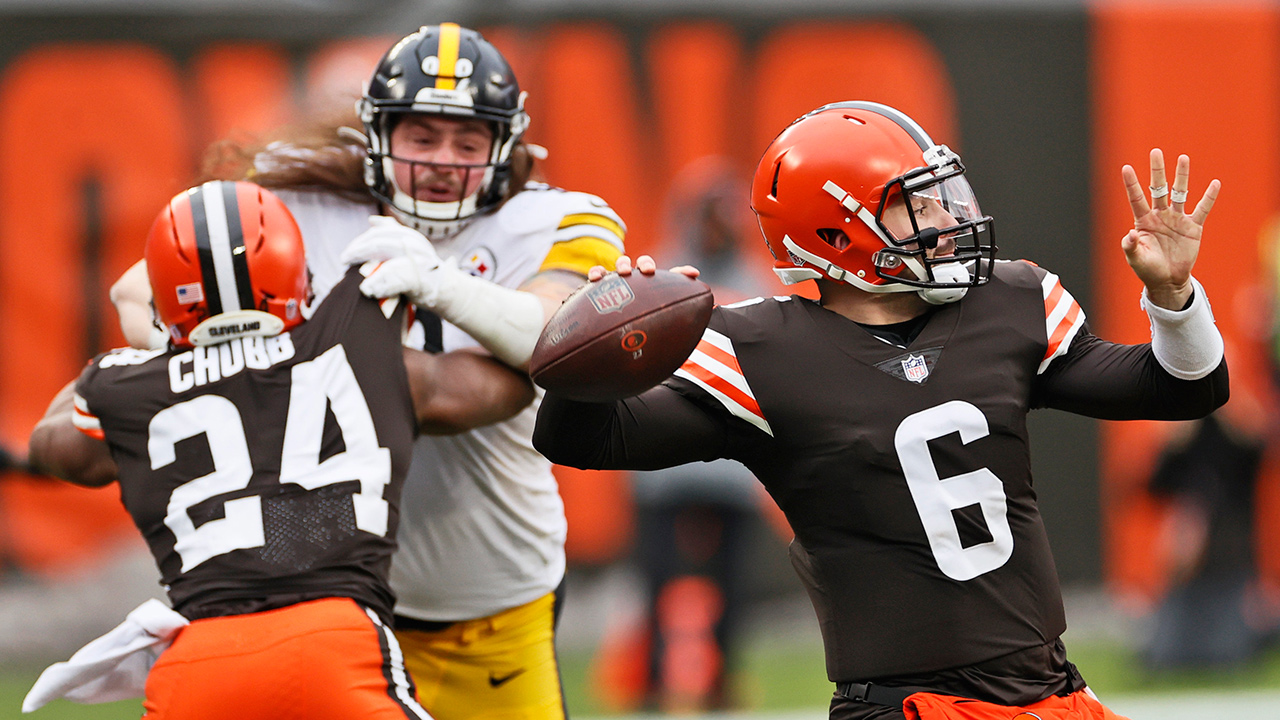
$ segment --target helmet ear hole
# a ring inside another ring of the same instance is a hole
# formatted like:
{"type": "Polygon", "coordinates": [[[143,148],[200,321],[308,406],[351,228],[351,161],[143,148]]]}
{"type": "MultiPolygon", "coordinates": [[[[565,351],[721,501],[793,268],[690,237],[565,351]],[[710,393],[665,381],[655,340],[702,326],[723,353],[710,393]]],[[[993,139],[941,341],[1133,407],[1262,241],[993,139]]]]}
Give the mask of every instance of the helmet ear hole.
{"type": "Polygon", "coordinates": [[[819,238],[836,250],[841,251],[845,250],[852,242],[846,233],[840,228],[821,228],[816,231],[819,238]]]}

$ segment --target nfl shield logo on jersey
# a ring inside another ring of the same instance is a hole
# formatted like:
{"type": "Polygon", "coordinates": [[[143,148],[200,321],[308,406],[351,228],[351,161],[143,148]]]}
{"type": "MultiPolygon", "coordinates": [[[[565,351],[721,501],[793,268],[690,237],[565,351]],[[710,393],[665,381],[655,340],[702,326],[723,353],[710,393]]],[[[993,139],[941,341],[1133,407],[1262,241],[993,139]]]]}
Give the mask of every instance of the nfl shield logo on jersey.
{"type": "Polygon", "coordinates": [[[907,380],[917,383],[921,383],[928,378],[929,371],[924,357],[917,355],[908,355],[907,358],[901,361],[904,374],[907,380]]]}

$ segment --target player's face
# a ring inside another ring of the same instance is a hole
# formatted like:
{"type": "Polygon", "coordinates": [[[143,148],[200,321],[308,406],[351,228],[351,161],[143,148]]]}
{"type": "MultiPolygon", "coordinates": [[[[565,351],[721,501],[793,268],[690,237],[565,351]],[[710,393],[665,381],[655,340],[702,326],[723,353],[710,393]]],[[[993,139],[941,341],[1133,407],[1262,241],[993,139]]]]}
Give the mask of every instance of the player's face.
{"type": "MultiPolygon", "coordinates": [[[[945,209],[939,199],[927,191],[909,194],[910,203],[903,202],[901,194],[892,199],[882,215],[882,221],[893,237],[900,240],[911,237],[917,233],[917,228],[921,229],[931,227],[942,230],[959,225],[957,220],[945,209]],[[913,227],[911,215],[914,215],[915,223],[913,227]]],[[[937,248],[927,253],[931,257],[944,257],[954,253],[955,246],[954,239],[943,233],[939,238],[937,248]]],[[[905,247],[914,249],[915,245],[911,244],[905,247]]]]}
{"type": "Polygon", "coordinates": [[[482,120],[423,114],[407,114],[393,129],[390,137],[391,153],[395,160],[395,180],[400,189],[420,201],[435,202],[456,202],[474,194],[482,183],[493,140],[492,126],[482,120]]]}

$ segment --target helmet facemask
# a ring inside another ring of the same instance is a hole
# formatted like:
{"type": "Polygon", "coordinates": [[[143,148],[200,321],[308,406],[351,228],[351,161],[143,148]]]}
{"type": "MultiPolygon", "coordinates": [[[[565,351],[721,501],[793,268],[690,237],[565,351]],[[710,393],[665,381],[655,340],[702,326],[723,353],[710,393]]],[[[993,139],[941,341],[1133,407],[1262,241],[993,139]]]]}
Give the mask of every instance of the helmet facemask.
{"type": "Polygon", "coordinates": [[[874,219],[887,246],[873,255],[873,262],[877,276],[914,288],[965,289],[985,283],[989,278],[996,250],[992,220],[981,213],[975,195],[963,175],[964,167],[957,155],[944,145],[934,145],[923,154],[928,166],[916,169],[890,181],[885,188],[874,219]],[[910,231],[895,233],[886,222],[886,215],[896,203],[899,215],[909,219],[910,231]],[[932,254],[940,246],[946,249],[945,255],[932,254]]]}
{"type": "MultiPolygon", "coordinates": [[[[372,194],[385,204],[401,223],[416,229],[430,239],[439,240],[453,236],[480,213],[499,204],[507,195],[512,172],[512,151],[523,130],[513,132],[511,120],[489,118],[487,124],[492,131],[487,162],[472,164],[452,164],[409,159],[397,153],[392,141],[392,132],[408,112],[374,111],[365,123],[369,136],[369,164],[365,172],[379,178],[370,186],[372,194]],[[446,201],[419,200],[423,193],[418,185],[432,174],[433,168],[444,172],[457,171],[461,196],[478,175],[480,182],[471,193],[446,201]],[[403,188],[397,178],[396,165],[408,168],[409,185],[403,188]]],[[[445,118],[471,119],[474,115],[439,112],[430,114],[445,118]]]]}
{"type": "Polygon", "coordinates": [[[436,240],[453,236],[473,218],[499,205],[507,196],[512,175],[512,154],[527,128],[529,119],[524,109],[525,97],[503,55],[477,32],[451,23],[424,27],[397,42],[382,59],[357,106],[367,139],[366,185],[397,219],[436,240]],[[391,144],[392,131],[409,113],[485,121],[493,132],[487,163],[471,165],[444,165],[398,158],[391,144]],[[464,197],[442,201],[421,200],[417,187],[402,187],[395,174],[397,163],[409,163],[411,186],[427,173],[424,167],[459,168],[467,186],[481,173],[477,189],[464,197]]]}

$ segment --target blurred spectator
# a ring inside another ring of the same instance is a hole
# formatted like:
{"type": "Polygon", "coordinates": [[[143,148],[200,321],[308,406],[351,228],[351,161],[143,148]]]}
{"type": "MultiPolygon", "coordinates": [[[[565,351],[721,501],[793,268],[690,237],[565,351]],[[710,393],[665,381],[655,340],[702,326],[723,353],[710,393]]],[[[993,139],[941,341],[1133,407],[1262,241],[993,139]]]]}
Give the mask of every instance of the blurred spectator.
{"type": "Polygon", "coordinates": [[[1240,664],[1255,656],[1274,629],[1266,613],[1259,612],[1255,542],[1254,498],[1265,444],[1261,438],[1231,422],[1222,411],[1188,425],[1189,433],[1166,448],[1148,485],[1152,493],[1170,504],[1162,534],[1171,557],[1170,587],[1155,613],[1151,637],[1145,650],[1146,660],[1153,669],[1240,664]]]}
{"type": "Polygon", "coordinates": [[[27,468],[25,460],[17,456],[6,447],[0,443],[0,475],[12,471],[26,471],[27,468]]]}

